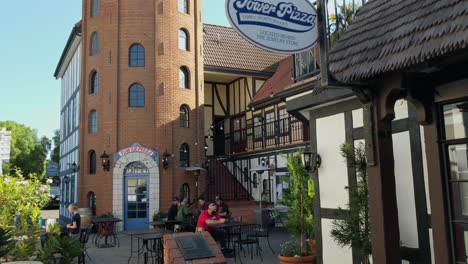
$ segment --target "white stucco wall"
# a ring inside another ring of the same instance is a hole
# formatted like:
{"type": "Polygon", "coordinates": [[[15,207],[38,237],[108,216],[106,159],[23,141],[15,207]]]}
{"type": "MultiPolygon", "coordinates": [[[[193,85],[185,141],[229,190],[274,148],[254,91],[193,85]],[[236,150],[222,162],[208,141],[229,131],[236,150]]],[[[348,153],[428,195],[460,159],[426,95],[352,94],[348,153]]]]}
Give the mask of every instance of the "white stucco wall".
{"type": "Polygon", "coordinates": [[[348,186],[348,180],[346,164],[340,153],[340,147],[345,141],[345,134],[344,113],[323,118],[317,119],[316,123],[317,129],[317,149],[322,159],[322,164],[318,171],[318,176],[319,180],[321,207],[324,208],[332,208],[345,207],[349,200],[348,192],[345,190],[345,186],[348,186]]]}
{"type": "Polygon", "coordinates": [[[410,143],[409,132],[406,131],[401,133],[393,134],[393,146],[395,165],[395,174],[397,198],[398,213],[400,232],[400,238],[404,246],[418,248],[418,239],[416,215],[414,192],[413,176],[412,172],[410,143]]]}
{"type": "Polygon", "coordinates": [[[348,247],[341,248],[333,239],[330,234],[332,227],[332,221],[334,220],[328,219],[322,219],[322,231],[323,253],[323,263],[325,264],[329,263],[344,264],[353,264],[352,257],[352,250],[348,247]]]}
{"type": "Polygon", "coordinates": [[[403,99],[400,99],[395,102],[394,110],[395,112],[395,120],[403,119],[408,117],[408,108],[407,101],[403,99]]]}
{"type": "Polygon", "coordinates": [[[363,117],[363,109],[361,108],[352,111],[353,124],[353,128],[363,127],[364,126],[363,117]]]}

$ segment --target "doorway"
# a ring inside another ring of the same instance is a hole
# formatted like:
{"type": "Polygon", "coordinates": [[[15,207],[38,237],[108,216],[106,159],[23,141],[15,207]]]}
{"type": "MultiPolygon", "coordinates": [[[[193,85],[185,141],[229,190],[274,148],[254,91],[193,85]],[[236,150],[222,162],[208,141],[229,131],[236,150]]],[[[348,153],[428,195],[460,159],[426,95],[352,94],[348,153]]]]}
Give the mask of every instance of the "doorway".
{"type": "Polygon", "coordinates": [[[148,185],[149,173],[148,168],[139,161],[128,164],[124,171],[125,191],[124,198],[124,230],[143,229],[148,227],[149,203],[148,185]]]}

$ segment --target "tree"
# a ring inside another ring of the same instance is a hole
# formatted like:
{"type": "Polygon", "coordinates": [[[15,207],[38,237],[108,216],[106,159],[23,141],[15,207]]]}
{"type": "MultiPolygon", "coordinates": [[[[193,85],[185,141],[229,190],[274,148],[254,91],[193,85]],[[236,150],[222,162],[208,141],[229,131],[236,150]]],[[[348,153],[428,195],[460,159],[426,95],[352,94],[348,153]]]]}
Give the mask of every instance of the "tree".
{"type": "Polygon", "coordinates": [[[358,5],[354,7],[347,5],[337,6],[337,15],[330,15],[329,20],[330,26],[329,30],[330,38],[330,46],[334,46],[338,40],[344,34],[346,30],[352,22],[357,13],[362,9],[362,6],[358,5]]]}
{"type": "Polygon", "coordinates": [[[39,139],[36,130],[14,121],[0,121],[0,127],[5,128],[12,132],[11,148],[10,157],[10,161],[4,164],[3,168],[5,173],[15,174],[15,170],[20,170],[25,177],[28,178],[32,175],[43,176],[45,172],[44,167],[46,158],[51,146],[50,140],[44,136],[39,139]]]}
{"type": "Polygon", "coordinates": [[[346,187],[350,192],[350,201],[348,205],[349,210],[344,210],[340,208],[338,214],[342,220],[334,220],[331,234],[335,241],[342,246],[349,246],[355,249],[359,252],[362,264],[368,264],[371,251],[371,243],[370,238],[371,234],[369,216],[368,192],[367,169],[366,155],[363,144],[355,148],[349,143],[344,143],[341,148],[341,154],[346,159],[348,167],[352,168],[356,171],[357,181],[355,188],[351,188],[346,187]]]}
{"type": "Polygon", "coordinates": [[[54,136],[52,137],[53,147],[51,155],[51,161],[52,161],[58,164],[59,163],[60,153],[60,132],[59,130],[55,130],[54,132],[54,136]]]}

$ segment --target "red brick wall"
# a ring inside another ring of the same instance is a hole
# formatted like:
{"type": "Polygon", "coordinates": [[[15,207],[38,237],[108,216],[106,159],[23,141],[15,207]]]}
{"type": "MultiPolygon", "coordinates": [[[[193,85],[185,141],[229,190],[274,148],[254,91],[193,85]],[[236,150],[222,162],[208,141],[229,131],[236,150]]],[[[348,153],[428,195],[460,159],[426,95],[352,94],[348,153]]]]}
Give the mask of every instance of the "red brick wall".
{"type": "Polygon", "coordinates": [[[101,0],[100,13],[95,17],[90,17],[91,0],[83,0],[83,10],[82,27],[83,43],[80,136],[80,158],[79,207],[87,207],[87,192],[94,191],[97,197],[97,214],[112,211],[112,192],[113,154],[122,149],[136,143],[155,150],[162,156],[165,150],[176,155],[170,161],[169,170],[160,169],[160,209],[165,210],[169,207],[171,197],[179,194],[180,186],[184,183],[190,183],[191,199],[195,198],[195,176],[178,167],[180,144],[187,143],[190,148],[190,165],[200,165],[204,158],[204,142],[201,109],[203,103],[202,88],[199,84],[203,84],[203,62],[200,51],[202,47],[201,8],[201,0],[190,1],[190,11],[188,15],[177,12],[177,1],[165,0],[152,1],[138,0],[127,1],[101,0]],[[128,108],[128,88],[134,83],[140,83],[145,89],[145,108],[128,108]],[[143,45],[145,49],[145,67],[128,67],[129,46],[136,43],[143,45]],[[192,111],[190,117],[190,128],[179,128],[179,109],[182,104],[188,105],[192,111]],[[178,49],[178,34],[180,27],[188,31],[190,38],[190,51],[185,51],[178,49]],[[190,72],[190,89],[178,88],[179,70],[180,66],[186,66],[190,72]],[[91,110],[98,111],[98,134],[88,134],[88,117],[91,110]],[[99,75],[99,86],[97,94],[89,94],[90,73],[95,69],[99,75]],[[104,172],[101,168],[99,155],[105,150],[111,157],[111,172],[104,172]],[[90,150],[95,150],[97,155],[97,175],[89,175],[89,159],[88,154],[90,150]],[[99,32],[99,53],[90,57],[91,36],[94,31],[99,32]]]}

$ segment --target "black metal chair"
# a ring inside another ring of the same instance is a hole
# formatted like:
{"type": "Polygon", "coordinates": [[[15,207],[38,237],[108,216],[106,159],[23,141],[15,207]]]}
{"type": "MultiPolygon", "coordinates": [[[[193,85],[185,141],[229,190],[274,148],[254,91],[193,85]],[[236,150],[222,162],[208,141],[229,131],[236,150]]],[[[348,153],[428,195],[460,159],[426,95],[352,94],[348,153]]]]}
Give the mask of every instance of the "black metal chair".
{"type": "MultiPolygon", "coordinates": [[[[266,224],[266,228],[262,228],[258,229],[255,235],[258,238],[266,238],[269,247],[273,254],[275,254],[274,250],[273,250],[269,240],[269,237],[271,232],[275,226],[275,218],[270,218],[269,222],[266,224]]],[[[253,234],[252,236],[254,236],[253,234]]]]}
{"type": "MultiPolygon", "coordinates": [[[[241,224],[239,227],[239,233],[238,237],[233,239],[233,243],[237,245],[238,253],[241,264],[242,260],[239,252],[244,250],[244,258],[246,255],[243,246],[246,245],[250,251],[251,255],[251,260],[253,260],[253,247],[255,244],[256,254],[260,256],[261,262],[264,262],[261,254],[261,250],[257,233],[261,226],[257,224],[241,224]]],[[[236,247],[234,247],[234,255],[236,260],[236,252],[236,247]]]]}
{"type": "Polygon", "coordinates": [[[80,237],[79,235],[79,240],[81,244],[82,248],[82,253],[78,258],[78,263],[81,264],[81,263],[85,264],[86,255],[92,262],[93,262],[91,258],[87,252],[87,247],[86,245],[88,241],[94,225],[92,224],[84,228],[81,228],[80,237]]]}

